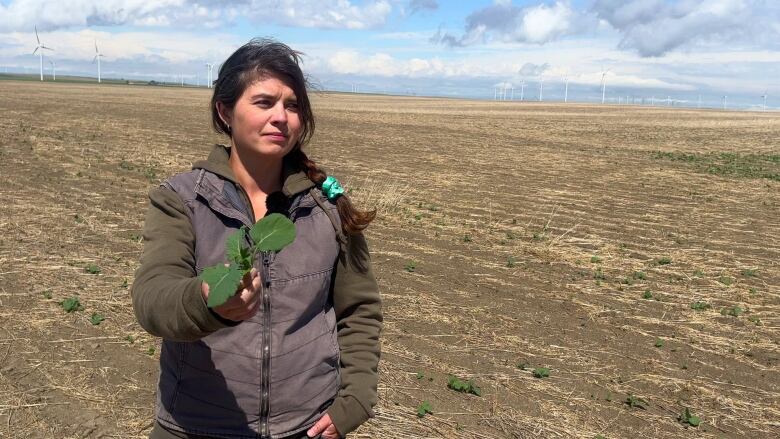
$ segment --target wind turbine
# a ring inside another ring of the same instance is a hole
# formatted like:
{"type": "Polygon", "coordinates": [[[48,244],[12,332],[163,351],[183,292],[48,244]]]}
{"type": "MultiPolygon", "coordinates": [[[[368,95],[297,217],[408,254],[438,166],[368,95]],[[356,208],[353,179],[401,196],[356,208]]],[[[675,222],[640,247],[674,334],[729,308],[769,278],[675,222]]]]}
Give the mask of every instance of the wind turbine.
{"type": "Polygon", "coordinates": [[[543,79],[540,79],[539,84],[540,87],[539,92],[539,102],[542,102],[543,100],[543,79]]]}
{"type": "Polygon", "coordinates": [[[723,98],[723,109],[726,110],[727,108],[727,95],[724,95],[723,98]]]}
{"type": "Polygon", "coordinates": [[[50,60],[50,62],[52,70],[52,75],[53,81],[56,81],[56,66],[54,61],[52,60],[50,60]]]}
{"type": "Polygon", "coordinates": [[[521,94],[520,101],[524,101],[524,92],[525,82],[523,79],[521,82],[521,94]]]}
{"type": "Polygon", "coordinates": [[[565,78],[565,89],[564,102],[567,103],[568,101],[568,92],[569,78],[567,75],[565,78]]]}
{"type": "Polygon", "coordinates": [[[763,111],[766,111],[767,109],[767,99],[768,95],[766,90],[765,92],[762,96],[763,100],[763,111]]]}
{"type": "Polygon", "coordinates": [[[207,68],[207,88],[211,88],[212,86],[212,72],[214,65],[214,63],[208,63],[208,62],[204,64],[207,68]]]}
{"type": "Polygon", "coordinates": [[[40,50],[39,54],[40,64],[40,80],[43,81],[43,50],[54,50],[50,48],[45,46],[41,42],[37,32],[37,26],[34,27],[37,41],[37,45],[35,49],[32,54],[34,55],[40,50]]]}
{"type": "Polygon", "coordinates": [[[602,84],[602,99],[601,103],[604,104],[605,102],[605,95],[606,77],[607,71],[603,71],[602,74],[601,82],[602,84]]]}
{"type": "Polygon", "coordinates": [[[98,74],[98,82],[101,83],[101,71],[100,58],[104,57],[105,56],[101,53],[99,51],[96,40],[95,41],[95,50],[96,54],[92,61],[93,65],[97,60],[98,74]]]}

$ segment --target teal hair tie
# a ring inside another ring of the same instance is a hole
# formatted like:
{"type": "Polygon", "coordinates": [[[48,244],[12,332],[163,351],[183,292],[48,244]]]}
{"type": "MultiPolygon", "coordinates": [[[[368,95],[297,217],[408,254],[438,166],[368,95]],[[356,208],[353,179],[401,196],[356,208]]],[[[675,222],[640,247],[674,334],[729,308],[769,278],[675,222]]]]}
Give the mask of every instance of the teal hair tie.
{"type": "Polygon", "coordinates": [[[335,201],[340,195],[344,194],[344,190],[336,178],[332,176],[328,176],[322,184],[322,188],[323,194],[331,201],[335,201]]]}

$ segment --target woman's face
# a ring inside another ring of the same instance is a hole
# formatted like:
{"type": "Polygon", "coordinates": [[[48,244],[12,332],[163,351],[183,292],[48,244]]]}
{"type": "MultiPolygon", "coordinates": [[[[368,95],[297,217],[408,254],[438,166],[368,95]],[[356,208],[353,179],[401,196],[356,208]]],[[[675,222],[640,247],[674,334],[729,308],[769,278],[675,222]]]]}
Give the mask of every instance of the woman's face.
{"type": "Polygon", "coordinates": [[[224,118],[231,128],[231,133],[234,145],[245,151],[251,151],[266,156],[283,157],[292,149],[298,140],[302,126],[298,111],[298,106],[295,94],[292,89],[280,80],[271,76],[260,79],[248,86],[236,103],[232,111],[220,111],[224,118]]]}

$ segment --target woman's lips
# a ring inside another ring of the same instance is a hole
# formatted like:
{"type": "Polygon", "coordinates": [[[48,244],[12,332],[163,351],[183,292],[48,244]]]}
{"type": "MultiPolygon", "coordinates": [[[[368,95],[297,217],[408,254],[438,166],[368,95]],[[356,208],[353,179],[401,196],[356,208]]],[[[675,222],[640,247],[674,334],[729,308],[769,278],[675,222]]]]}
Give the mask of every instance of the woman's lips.
{"type": "Polygon", "coordinates": [[[268,133],[263,135],[273,141],[286,141],[287,137],[283,134],[279,133],[268,133]]]}

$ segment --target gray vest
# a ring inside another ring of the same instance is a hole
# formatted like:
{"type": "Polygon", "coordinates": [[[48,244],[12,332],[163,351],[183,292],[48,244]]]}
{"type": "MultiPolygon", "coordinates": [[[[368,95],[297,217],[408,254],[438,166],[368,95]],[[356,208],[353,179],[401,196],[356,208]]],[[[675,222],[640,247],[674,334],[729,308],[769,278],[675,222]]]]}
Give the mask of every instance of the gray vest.
{"type": "MultiPolygon", "coordinates": [[[[163,341],[157,402],[157,416],[160,423],[170,429],[208,436],[232,438],[278,438],[302,435],[325,411],[340,389],[339,358],[335,315],[330,294],[332,273],[339,253],[339,247],[334,226],[341,227],[336,207],[315,191],[295,194],[289,213],[297,232],[295,241],[277,253],[265,252],[255,265],[263,280],[263,304],[255,316],[235,326],[220,330],[195,342],[163,341]],[[329,216],[314,200],[314,195],[330,212],[329,216]]],[[[251,226],[248,207],[241,200],[233,184],[206,170],[197,169],[171,178],[162,184],[175,191],[186,205],[196,238],[195,257],[198,275],[205,267],[226,262],[224,245],[226,237],[243,225],[251,226]]]]}

